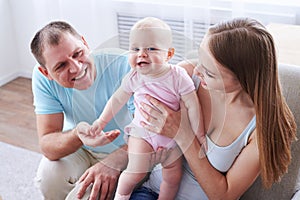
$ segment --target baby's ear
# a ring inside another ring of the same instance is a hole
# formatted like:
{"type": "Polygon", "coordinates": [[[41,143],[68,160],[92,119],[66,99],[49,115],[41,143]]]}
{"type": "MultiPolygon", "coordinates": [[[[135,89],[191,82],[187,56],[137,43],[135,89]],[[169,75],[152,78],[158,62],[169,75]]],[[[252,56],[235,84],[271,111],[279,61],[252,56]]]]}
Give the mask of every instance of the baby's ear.
{"type": "Polygon", "coordinates": [[[168,53],[167,60],[168,62],[174,55],[175,51],[176,50],[172,47],[168,49],[168,53]]]}

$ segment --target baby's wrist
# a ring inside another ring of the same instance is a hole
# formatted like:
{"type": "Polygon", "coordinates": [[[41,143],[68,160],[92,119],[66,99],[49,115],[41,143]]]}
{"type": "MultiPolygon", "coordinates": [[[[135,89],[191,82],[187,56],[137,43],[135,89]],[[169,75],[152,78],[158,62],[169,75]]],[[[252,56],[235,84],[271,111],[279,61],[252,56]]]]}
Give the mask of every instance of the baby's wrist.
{"type": "Polygon", "coordinates": [[[104,129],[104,128],[107,124],[108,122],[102,118],[100,118],[96,120],[96,123],[102,128],[100,129],[104,129]]]}

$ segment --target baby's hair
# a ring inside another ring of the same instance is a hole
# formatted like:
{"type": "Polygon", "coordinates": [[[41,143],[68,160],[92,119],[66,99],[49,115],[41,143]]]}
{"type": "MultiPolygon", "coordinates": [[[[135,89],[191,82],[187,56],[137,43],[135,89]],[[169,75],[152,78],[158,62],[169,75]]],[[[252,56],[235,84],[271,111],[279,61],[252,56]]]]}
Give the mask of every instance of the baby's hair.
{"type": "Polygon", "coordinates": [[[138,21],[132,28],[132,30],[135,29],[140,29],[155,28],[159,28],[171,31],[171,29],[169,25],[162,20],[154,17],[147,17],[138,21]]]}
{"type": "Polygon", "coordinates": [[[164,41],[169,44],[166,46],[171,47],[172,45],[172,31],[170,27],[167,23],[162,20],[158,18],[152,17],[146,17],[138,21],[132,26],[130,34],[130,36],[133,32],[138,31],[154,31],[159,32],[160,37],[161,36],[165,36],[165,37],[164,41]]]}

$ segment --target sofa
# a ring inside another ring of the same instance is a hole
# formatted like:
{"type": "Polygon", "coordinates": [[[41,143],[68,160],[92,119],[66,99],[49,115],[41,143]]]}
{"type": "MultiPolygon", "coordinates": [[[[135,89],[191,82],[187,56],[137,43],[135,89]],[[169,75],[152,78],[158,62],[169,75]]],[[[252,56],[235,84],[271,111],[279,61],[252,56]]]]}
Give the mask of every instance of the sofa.
{"type": "Polygon", "coordinates": [[[262,187],[260,177],[255,182],[246,192],[241,198],[241,200],[289,200],[291,199],[296,200],[300,200],[300,66],[296,66],[284,64],[279,64],[279,75],[284,95],[289,106],[295,117],[298,129],[297,130],[297,136],[299,140],[293,143],[292,148],[292,161],[290,167],[289,165],[288,173],[284,175],[279,183],[275,183],[270,189],[266,190],[262,187]]]}

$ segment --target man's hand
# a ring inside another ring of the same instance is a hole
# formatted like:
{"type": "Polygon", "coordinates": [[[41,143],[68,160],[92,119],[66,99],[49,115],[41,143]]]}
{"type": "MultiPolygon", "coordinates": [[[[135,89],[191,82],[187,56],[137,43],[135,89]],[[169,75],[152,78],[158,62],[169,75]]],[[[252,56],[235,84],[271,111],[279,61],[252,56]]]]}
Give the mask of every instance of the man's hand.
{"type": "Polygon", "coordinates": [[[118,130],[112,130],[107,132],[103,132],[99,134],[93,135],[90,134],[90,126],[88,123],[84,122],[80,122],[77,126],[76,128],[77,130],[77,134],[80,139],[83,143],[83,144],[94,147],[98,146],[102,146],[111,142],[117,138],[120,134],[120,131],[118,130]]]}
{"type": "Polygon", "coordinates": [[[98,194],[99,194],[99,199],[102,200],[108,200],[112,199],[114,192],[116,188],[118,179],[120,175],[120,171],[117,170],[109,167],[100,162],[93,166],[88,169],[81,177],[79,181],[82,185],[78,192],[77,196],[80,200],[84,194],[88,186],[92,184],[92,189],[89,200],[94,200],[96,199],[98,194]]]}

